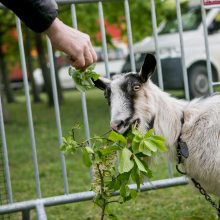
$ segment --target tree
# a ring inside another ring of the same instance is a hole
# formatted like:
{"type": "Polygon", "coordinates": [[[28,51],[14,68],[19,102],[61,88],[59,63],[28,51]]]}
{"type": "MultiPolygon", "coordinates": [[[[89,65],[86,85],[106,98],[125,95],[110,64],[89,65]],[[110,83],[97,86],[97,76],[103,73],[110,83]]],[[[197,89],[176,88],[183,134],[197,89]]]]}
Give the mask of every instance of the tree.
{"type": "Polygon", "coordinates": [[[36,103],[41,101],[39,94],[39,91],[37,89],[33,74],[33,68],[31,54],[31,34],[29,29],[25,26],[24,29],[26,41],[25,39],[25,50],[27,67],[28,72],[30,77],[32,92],[34,102],[36,103]]]}
{"type": "MultiPolygon", "coordinates": [[[[7,65],[5,59],[6,61],[6,53],[3,48],[5,45],[7,49],[7,44],[9,47],[9,42],[6,42],[5,38],[9,35],[9,31],[15,26],[11,20],[12,20],[12,14],[7,12],[6,10],[1,10],[0,12],[0,16],[5,18],[0,20],[0,62],[0,71],[2,82],[4,86],[4,91],[8,102],[12,102],[14,101],[14,97],[12,91],[10,87],[9,76],[7,73],[7,65]]],[[[8,37],[9,41],[11,40],[10,37],[8,37]]],[[[5,50],[7,50],[6,48],[5,50]]]]}
{"type": "Polygon", "coordinates": [[[48,103],[51,107],[53,104],[53,98],[52,87],[51,80],[48,67],[47,68],[47,63],[46,61],[44,45],[42,35],[40,34],[35,33],[34,35],[35,37],[36,48],[38,53],[38,58],[40,67],[42,71],[42,73],[44,80],[45,86],[45,90],[48,96],[48,103]]]}
{"type": "Polygon", "coordinates": [[[0,94],[2,107],[3,117],[5,122],[7,122],[9,118],[9,115],[5,107],[5,95],[2,82],[1,73],[0,75],[0,94]]]}
{"type": "MultiPolygon", "coordinates": [[[[131,25],[132,23],[133,41],[135,42],[139,41],[148,36],[152,34],[151,9],[150,1],[138,0],[130,0],[129,3],[130,9],[131,25]]],[[[100,29],[99,24],[98,4],[77,4],[76,7],[76,11],[78,23],[78,28],[82,31],[88,33],[95,45],[102,43],[97,40],[97,33],[100,29]]],[[[111,24],[118,24],[119,28],[123,30],[123,36],[127,35],[126,29],[126,25],[124,7],[124,1],[117,1],[109,2],[103,3],[104,15],[106,20],[111,24]]],[[[162,20],[176,16],[175,9],[175,0],[155,0],[156,11],[157,15],[157,20],[158,26],[162,20]]],[[[71,16],[69,16],[70,11],[68,6],[59,6],[59,15],[62,20],[69,25],[73,25],[72,24],[71,16]]]]}

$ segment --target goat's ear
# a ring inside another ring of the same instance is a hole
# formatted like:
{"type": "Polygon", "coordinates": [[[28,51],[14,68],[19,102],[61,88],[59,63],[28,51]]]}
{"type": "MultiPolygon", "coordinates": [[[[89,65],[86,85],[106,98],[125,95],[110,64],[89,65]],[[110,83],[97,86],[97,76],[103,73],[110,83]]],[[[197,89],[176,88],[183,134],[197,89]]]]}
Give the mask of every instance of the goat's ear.
{"type": "Polygon", "coordinates": [[[96,87],[102,90],[105,90],[108,85],[109,85],[111,81],[110,80],[106,78],[100,77],[99,79],[95,80],[93,80],[93,82],[95,86],[96,87]]]}
{"type": "Polygon", "coordinates": [[[155,70],[156,66],[156,60],[154,55],[150,54],[146,54],[146,56],[140,72],[140,76],[142,81],[145,82],[151,77],[155,70]]]}

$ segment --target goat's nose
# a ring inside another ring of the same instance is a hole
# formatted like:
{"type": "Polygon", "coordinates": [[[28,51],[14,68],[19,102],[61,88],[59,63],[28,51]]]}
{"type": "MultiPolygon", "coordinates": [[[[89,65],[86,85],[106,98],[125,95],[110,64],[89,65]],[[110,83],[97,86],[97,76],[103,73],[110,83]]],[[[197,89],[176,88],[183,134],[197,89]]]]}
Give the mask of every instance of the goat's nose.
{"type": "Polygon", "coordinates": [[[121,120],[113,120],[115,121],[111,121],[110,125],[111,123],[111,127],[114,131],[118,131],[123,124],[124,122],[121,120]]]}

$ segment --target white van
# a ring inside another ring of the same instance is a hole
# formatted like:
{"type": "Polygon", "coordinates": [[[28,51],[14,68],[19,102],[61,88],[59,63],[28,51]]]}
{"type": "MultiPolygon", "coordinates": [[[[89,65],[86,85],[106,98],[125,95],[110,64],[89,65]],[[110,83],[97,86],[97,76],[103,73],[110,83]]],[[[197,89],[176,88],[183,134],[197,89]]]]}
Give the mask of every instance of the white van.
{"type": "MultiPolygon", "coordinates": [[[[208,93],[208,81],[206,63],[206,58],[204,38],[203,27],[200,7],[196,6],[197,7],[191,7],[187,13],[182,15],[183,27],[184,32],[183,36],[184,42],[186,66],[188,74],[191,98],[200,96],[208,93]]],[[[164,86],[165,89],[183,89],[183,77],[181,63],[181,53],[177,19],[171,20],[165,23],[159,33],[158,39],[159,45],[159,49],[161,60],[163,76],[164,86]]],[[[220,78],[220,9],[207,10],[207,19],[206,21],[209,35],[208,37],[210,52],[210,56],[214,81],[218,81],[220,78]]],[[[134,45],[135,58],[137,71],[139,71],[143,61],[144,57],[147,52],[155,54],[155,46],[153,37],[147,37],[142,41],[134,45]]],[[[129,56],[127,60],[122,68],[122,72],[126,72],[131,71],[129,56]]],[[[153,81],[157,83],[157,74],[154,75],[153,81]]]]}

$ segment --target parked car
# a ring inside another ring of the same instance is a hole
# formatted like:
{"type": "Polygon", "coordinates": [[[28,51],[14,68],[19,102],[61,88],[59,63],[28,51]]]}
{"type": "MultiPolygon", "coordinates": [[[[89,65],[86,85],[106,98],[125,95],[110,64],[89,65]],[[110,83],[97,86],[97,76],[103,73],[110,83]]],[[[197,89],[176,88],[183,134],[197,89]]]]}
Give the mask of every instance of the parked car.
{"type": "MultiPolygon", "coordinates": [[[[183,29],[183,37],[185,52],[185,61],[188,74],[190,94],[191,98],[201,96],[207,94],[209,89],[208,84],[208,80],[206,64],[206,58],[203,27],[201,13],[201,9],[198,5],[190,8],[188,12],[182,15],[183,29]]],[[[178,29],[178,24],[176,18],[165,23],[158,36],[159,48],[163,75],[164,87],[166,89],[183,89],[184,86],[183,81],[183,76],[182,72],[180,43],[178,29]]],[[[213,81],[218,81],[220,78],[220,9],[212,9],[207,11],[206,23],[208,28],[208,38],[210,51],[210,55],[213,77],[213,81]]],[[[155,46],[153,37],[146,37],[143,41],[139,42],[134,45],[135,59],[137,71],[139,71],[143,62],[146,53],[151,53],[155,54],[155,46]]],[[[122,72],[130,72],[131,70],[130,58],[128,56],[122,68],[122,72]]],[[[153,81],[157,83],[157,73],[153,79],[153,81]]]]}
{"type": "MultiPolygon", "coordinates": [[[[127,46],[123,45],[120,45],[120,47],[108,49],[108,64],[109,72],[110,76],[120,73],[126,57],[128,53],[127,46]]],[[[103,51],[101,47],[96,47],[95,50],[97,54],[98,60],[95,67],[95,72],[96,72],[102,76],[106,76],[106,69],[104,60],[104,56],[103,51]]]]}

